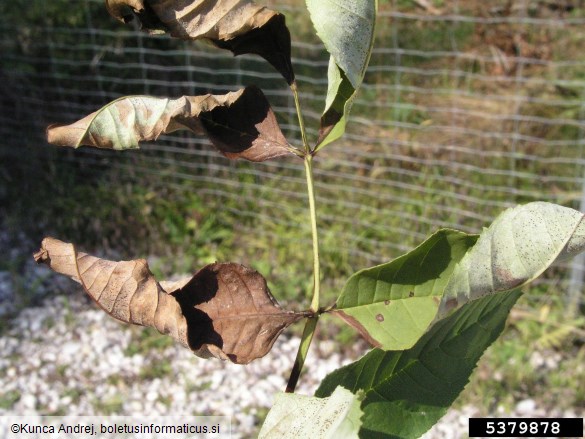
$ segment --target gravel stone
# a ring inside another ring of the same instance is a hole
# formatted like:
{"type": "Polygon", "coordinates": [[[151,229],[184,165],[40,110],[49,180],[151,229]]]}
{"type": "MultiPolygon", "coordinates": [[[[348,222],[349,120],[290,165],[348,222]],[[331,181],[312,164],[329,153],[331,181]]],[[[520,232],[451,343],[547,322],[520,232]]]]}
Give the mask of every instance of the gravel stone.
{"type": "Polygon", "coordinates": [[[530,399],[526,399],[517,403],[515,408],[516,412],[517,412],[522,415],[526,415],[534,412],[536,408],[536,403],[534,400],[530,399]]]}

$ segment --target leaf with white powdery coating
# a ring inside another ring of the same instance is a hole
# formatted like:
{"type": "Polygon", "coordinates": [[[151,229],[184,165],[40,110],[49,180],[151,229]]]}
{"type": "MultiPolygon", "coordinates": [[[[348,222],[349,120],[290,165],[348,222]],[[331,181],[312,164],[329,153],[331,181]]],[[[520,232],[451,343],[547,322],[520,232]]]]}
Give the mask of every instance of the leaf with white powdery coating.
{"type": "Polygon", "coordinates": [[[206,39],[218,47],[229,50],[236,55],[251,53],[261,56],[280,72],[290,86],[294,80],[294,74],[291,62],[291,47],[290,34],[285,22],[285,17],[281,14],[259,5],[249,0],[106,0],[106,7],[112,16],[125,23],[130,22],[135,15],[140,21],[142,28],[151,33],[170,33],[172,37],[188,40],[206,39]]]}
{"type": "Polygon", "coordinates": [[[585,231],[584,214],[573,209],[546,202],[533,202],[506,210],[481,234],[477,243],[461,261],[455,269],[446,287],[436,320],[443,318],[455,309],[466,303],[487,295],[519,288],[535,279],[557,260],[571,257],[585,250],[585,231]]]}
{"type": "Polygon", "coordinates": [[[288,393],[281,393],[276,396],[275,403],[267,415],[259,435],[259,439],[291,439],[304,438],[327,439],[333,438],[338,439],[357,439],[363,413],[359,407],[364,396],[363,392],[353,393],[339,386],[327,398],[320,398],[288,393]]]}
{"type": "Polygon", "coordinates": [[[168,334],[199,356],[205,358],[214,357],[240,364],[245,364],[268,353],[276,339],[287,326],[305,317],[307,313],[287,311],[281,308],[270,292],[263,277],[257,272],[236,263],[215,263],[202,268],[194,276],[175,282],[157,282],[144,259],[116,262],[102,259],[77,251],[73,245],[53,238],[45,238],[40,249],[34,256],[37,263],[44,263],[56,272],[66,275],[82,285],[87,294],[108,314],[123,322],[153,327],[163,334],[168,334]]]}
{"type": "Polygon", "coordinates": [[[291,154],[291,148],[281,131],[274,114],[266,98],[260,89],[254,86],[249,86],[244,89],[222,95],[184,96],[178,99],[158,98],[147,96],[131,96],[117,99],[101,109],[70,125],[50,125],[47,130],[48,142],[59,146],[68,146],[76,148],[82,145],[119,150],[139,148],[139,141],[156,140],[160,135],[183,129],[189,130],[196,134],[207,135],[213,144],[222,154],[231,159],[241,158],[256,162],[263,161],[291,154]]]}
{"type": "Polygon", "coordinates": [[[378,5],[378,0],[306,0],[313,24],[319,36],[331,56],[328,71],[328,88],[325,109],[321,118],[321,124],[316,149],[319,149],[343,135],[353,101],[362,82],[368,65],[373,45],[375,24],[378,5]]]}

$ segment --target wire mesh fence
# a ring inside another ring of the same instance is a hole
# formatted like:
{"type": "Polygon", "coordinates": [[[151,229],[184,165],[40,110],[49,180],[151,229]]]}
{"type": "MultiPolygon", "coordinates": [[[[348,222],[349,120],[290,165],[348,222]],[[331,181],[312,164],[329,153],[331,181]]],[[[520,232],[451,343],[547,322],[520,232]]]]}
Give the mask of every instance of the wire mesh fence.
{"type": "MultiPolygon", "coordinates": [[[[442,226],[477,232],[505,207],[534,200],[545,200],[585,210],[585,57],[582,50],[585,39],[585,2],[508,1],[504,2],[382,0],[374,52],[345,138],[323,150],[315,165],[324,255],[350,271],[396,257],[442,226]]],[[[4,165],[23,166],[24,174],[34,176],[62,163],[75,163],[84,175],[121,181],[175,187],[204,196],[209,209],[227,211],[238,234],[256,237],[245,241],[251,254],[266,244],[298,253],[309,241],[302,162],[292,159],[255,164],[232,162],[220,156],[205,139],[177,133],[143,146],[140,152],[117,153],[93,150],[51,152],[44,146],[43,129],[48,123],[74,121],[120,96],[134,94],[173,96],[228,92],[249,84],[258,84],[267,96],[289,141],[301,143],[294,102],[285,82],[265,62],[254,56],[237,57],[201,44],[150,36],[110,20],[100,0],[33,2],[3,6],[0,30],[2,52],[0,80],[2,154],[4,165]]],[[[293,62],[310,137],[315,139],[327,85],[327,52],[313,34],[303,1],[270,1],[268,5],[285,13],[293,40],[293,62]]],[[[572,265],[561,265],[547,281],[573,297],[581,296],[584,259],[579,257],[572,265]]]]}

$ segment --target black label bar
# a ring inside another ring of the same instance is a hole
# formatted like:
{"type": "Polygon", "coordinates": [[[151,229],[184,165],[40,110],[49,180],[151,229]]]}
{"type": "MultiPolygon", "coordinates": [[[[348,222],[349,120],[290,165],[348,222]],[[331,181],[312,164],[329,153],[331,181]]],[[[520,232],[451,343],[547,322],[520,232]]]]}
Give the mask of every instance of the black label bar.
{"type": "Polygon", "coordinates": [[[567,437],[583,438],[583,418],[469,418],[469,437],[567,437]]]}

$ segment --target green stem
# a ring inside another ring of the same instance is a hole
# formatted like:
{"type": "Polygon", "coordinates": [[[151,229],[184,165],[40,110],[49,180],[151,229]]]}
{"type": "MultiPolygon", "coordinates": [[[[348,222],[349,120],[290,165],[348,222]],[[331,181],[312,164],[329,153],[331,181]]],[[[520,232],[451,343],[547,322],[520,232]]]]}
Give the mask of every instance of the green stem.
{"type": "Polygon", "coordinates": [[[306,155],[304,159],[308,191],[313,248],[313,295],[310,310],[316,314],[307,320],[302,336],[301,341],[287,387],[285,391],[288,393],[293,393],[301,373],[316,327],[319,316],[320,270],[319,251],[314,190],[312,166],[312,155],[306,155]]]}
{"type": "Polygon", "coordinates": [[[312,234],[313,260],[313,295],[311,303],[310,310],[316,313],[319,309],[320,291],[320,266],[319,249],[318,234],[316,214],[316,209],[314,189],[314,181],[312,167],[312,161],[313,157],[311,155],[307,155],[304,160],[306,175],[308,196],[309,200],[310,218],[312,234]]]}
{"type": "Polygon", "coordinates": [[[307,155],[311,153],[311,149],[307,140],[306,131],[302,114],[296,81],[294,81],[290,86],[293,94],[295,105],[299,123],[299,127],[301,131],[302,141],[307,155]]]}
{"type": "Polygon", "coordinates": [[[298,382],[310,346],[313,338],[319,317],[320,283],[320,265],[318,235],[314,186],[314,179],[312,166],[313,156],[307,141],[306,134],[297,91],[296,82],[290,86],[293,93],[305,151],[304,161],[309,203],[310,219],[312,235],[313,265],[313,293],[310,308],[314,315],[307,319],[302,336],[293,368],[285,391],[288,393],[293,393],[298,382]]]}
{"type": "Polygon", "coordinates": [[[294,365],[289,378],[285,392],[288,393],[294,393],[297,384],[313,337],[319,317],[317,314],[314,317],[308,318],[303,332],[301,342],[297,354],[294,365]]]}
{"type": "Polygon", "coordinates": [[[315,313],[313,317],[307,319],[293,368],[285,391],[289,393],[293,393],[301,373],[315,330],[319,315],[320,275],[320,269],[319,250],[314,189],[312,166],[312,155],[306,155],[304,159],[308,191],[313,248],[313,295],[311,303],[310,310],[315,313]]]}

